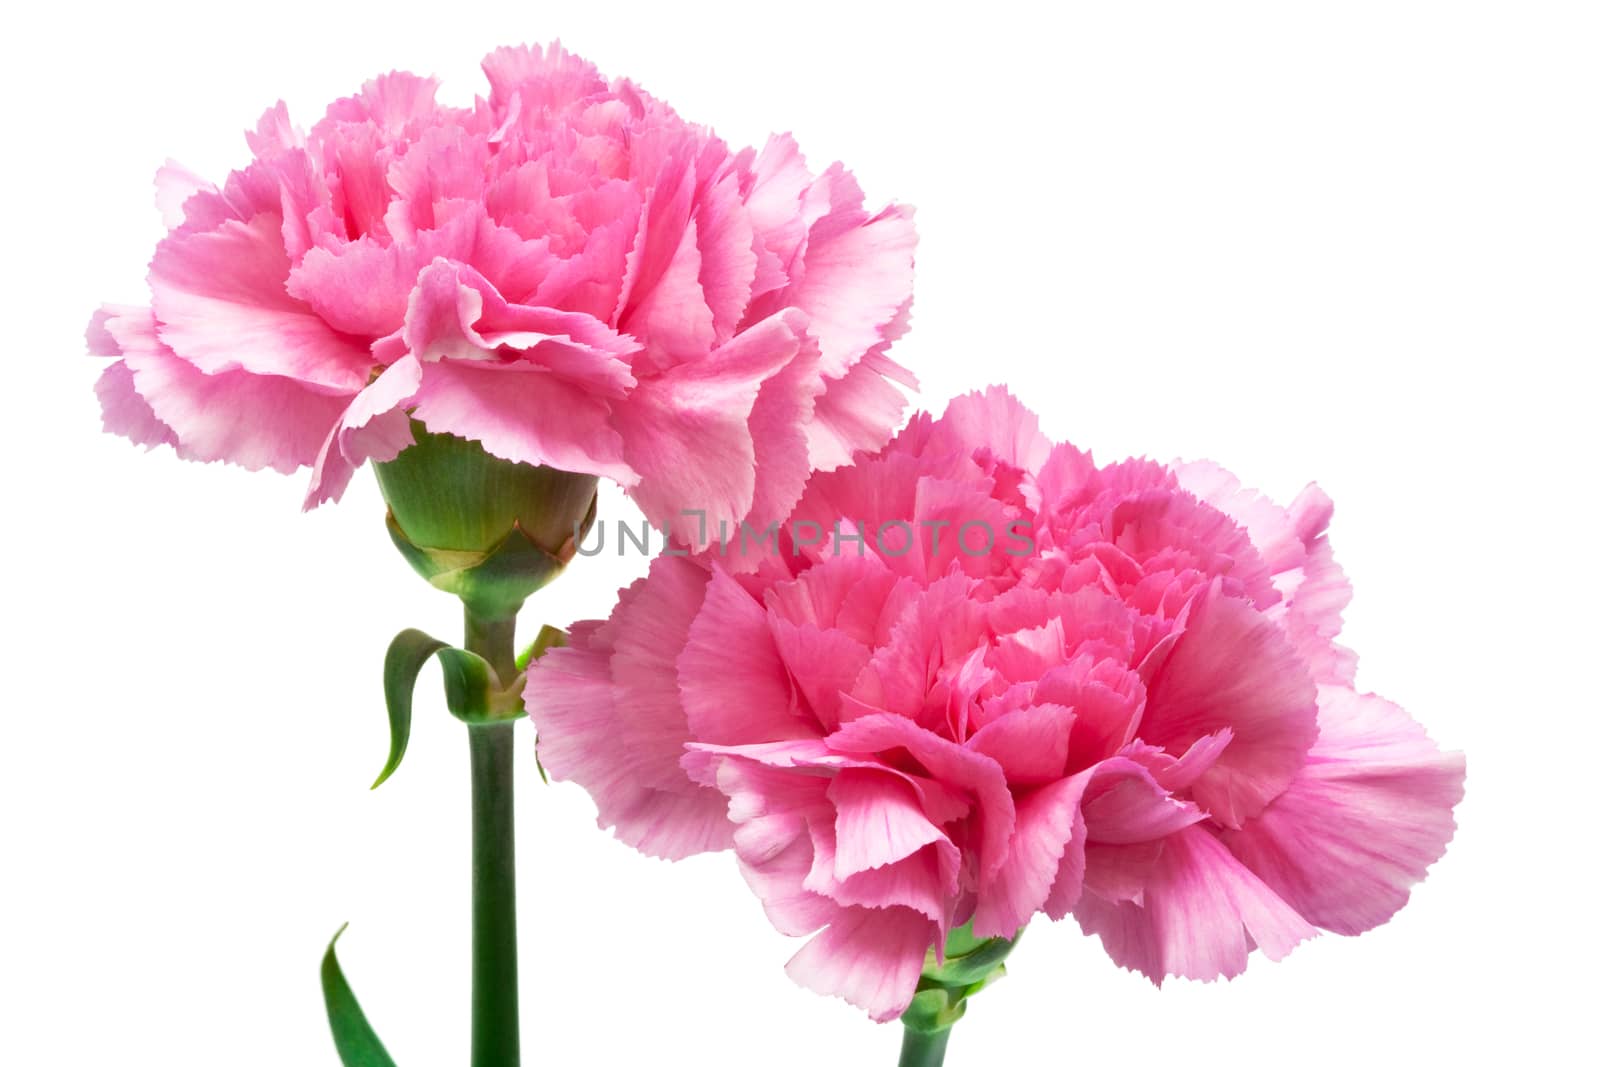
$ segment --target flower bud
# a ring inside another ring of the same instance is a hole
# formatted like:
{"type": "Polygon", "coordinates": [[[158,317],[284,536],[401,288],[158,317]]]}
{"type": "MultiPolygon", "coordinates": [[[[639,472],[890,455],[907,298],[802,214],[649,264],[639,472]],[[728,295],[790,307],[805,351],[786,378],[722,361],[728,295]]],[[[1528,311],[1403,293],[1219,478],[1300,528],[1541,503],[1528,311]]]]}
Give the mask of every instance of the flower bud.
{"type": "Polygon", "coordinates": [[[389,508],[387,523],[393,542],[415,570],[437,588],[461,597],[471,611],[488,619],[513,616],[526,598],[558,575],[575,553],[577,542],[595,520],[597,481],[596,477],[501,459],[487,453],[478,442],[429,431],[414,421],[415,443],[388,462],[375,464],[380,488],[389,508]]]}

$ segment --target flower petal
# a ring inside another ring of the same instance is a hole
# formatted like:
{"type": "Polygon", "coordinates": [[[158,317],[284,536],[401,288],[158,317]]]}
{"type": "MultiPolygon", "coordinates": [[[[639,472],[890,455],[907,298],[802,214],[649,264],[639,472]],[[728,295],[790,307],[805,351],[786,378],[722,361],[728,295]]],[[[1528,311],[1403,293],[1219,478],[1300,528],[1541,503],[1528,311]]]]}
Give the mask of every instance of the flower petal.
{"type": "Polygon", "coordinates": [[[275,375],[328,391],[355,392],[364,386],[373,361],[367,348],[334,331],[306,305],[288,295],[285,286],[291,265],[280,234],[281,218],[264,213],[244,222],[229,219],[210,232],[176,232],[161,243],[151,264],[150,281],[161,340],[186,361],[210,375],[242,369],[256,375],[275,375]]]}
{"type": "Polygon", "coordinates": [[[323,441],[349,401],[347,397],[325,394],[287,378],[236,371],[206,374],[174,354],[156,338],[156,324],[146,312],[143,318],[121,317],[108,320],[106,327],[122,351],[136,391],[149,406],[153,415],[176,435],[179,455],[204,462],[223,460],[254,470],[269,467],[286,474],[315,462],[323,441]],[[274,411],[273,419],[260,419],[259,411],[274,411]]]}
{"type": "Polygon", "coordinates": [[[937,927],[930,919],[908,908],[873,909],[854,907],[845,909],[826,929],[816,935],[790,961],[785,970],[796,983],[819,994],[837,996],[866,1011],[875,1022],[896,1018],[909,1005],[920,976],[926,952],[934,943],[937,927]]]}
{"type": "Polygon", "coordinates": [[[1259,947],[1269,959],[1281,959],[1297,944],[1318,932],[1241,863],[1207,830],[1195,825],[1167,838],[1144,890],[1142,905],[1127,901],[1112,904],[1087,893],[1074,912],[1086,934],[1098,934],[1108,954],[1121,965],[1141,972],[1158,984],[1168,975],[1207,981],[1244,972],[1251,949],[1259,947]]]}
{"type": "Polygon", "coordinates": [[[1201,738],[1226,728],[1233,730],[1232,740],[1191,787],[1193,798],[1223,825],[1235,827],[1259,812],[1292,781],[1316,735],[1316,690],[1282,630],[1243,599],[1221,595],[1214,587],[1201,593],[1191,604],[1181,633],[1149,682],[1146,709],[1138,731],[1142,740],[1173,750],[1185,750],[1201,738]]]}
{"type": "Polygon", "coordinates": [[[755,503],[757,447],[751,428],[751,415],[765,383],[779,374],[803,349],[805,341],[787,316],[772,318],[736,336],[703,361],[682,364],[661,375],[642,379],[636,391],[618,406],[614,423],[624,442],[626,462],[639,473],[639,483],[632,491],[633,497],[653,523],[681,522],[688,509],[704,510],[711,531],[723,524],[735,529],[755,503]]]}
{"type": "Polygon", "coordinates": [[[1462,799],[1465,765],[1460,753],[1444,753],[1402,709],[1378,697],[1357,694],[1341,686],[1320,689],[1319,736],[1300,775],[1260,815],[1222,837],[1234,854],[1312,923],[1337,933],[1353,935],[1384,923],[1407,901],[1410,889],[1442,855],[1456,828],[1451,810],[1462,799]]]}
{"type": "Polygon", "coordinates": [[[467,360],[444,360],[428,364],[415,398],[414,416],[435,432],[449,433],[480,442],[485,450],[504,459],[608,477],[628,486],[638,477],[622,457],[622,441],[609,423],[609,407],[603,400],[536,365],[524,363],[490,363],[467,360]]]}

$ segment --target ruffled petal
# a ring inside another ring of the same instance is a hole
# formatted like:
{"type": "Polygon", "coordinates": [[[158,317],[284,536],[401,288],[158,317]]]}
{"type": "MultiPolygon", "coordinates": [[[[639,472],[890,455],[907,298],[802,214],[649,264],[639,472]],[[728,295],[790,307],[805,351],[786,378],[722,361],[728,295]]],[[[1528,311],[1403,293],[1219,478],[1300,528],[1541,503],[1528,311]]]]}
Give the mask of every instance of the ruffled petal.
{"type": "Polygon", "coordinates": [[[867,352],[884,341],[910,301],[916,234],[910,207],[892,206],[868,219],[858,208],[841,211],[824,219],[812,228],[804,254],[803,273],[789,295],[793,305],[806,313],[811,331],[820,341],[823,374],[838,379],[867,352]]]}
{"type": "Polygon", "coordinates": [[[743,332],[701,362],[682,364],[661,375],[641,380],[637,389],[616,408],[615,425],[624,443],[626,462],[639,473],[639,483],[630,493],[653,524],[672,523],[682,529],[689,510],[704,511],[709,529],[734,528],[748,515],[756,499],[757,443],[752,433],[751,417],[761,391],[804,349],[804,337],[787,317],[777,317],[743,332]]]}
{"type": "Polygon", "coordinates": [[[1441,857],[1455,830],[1453,809],[1463,796],[1465,765],[1460,753],[1444,753],[1402,709],[1378,697],[1358,694],[1340,686],[1320,689],[1319,736],[1300,775],[1259,815],[1222,838],[1237,857],[1312,923],[1336,933],[1353,935],[1386,922],[1408,899],[1410,887],[1423,879],[1429,866],[1441,857]]]}
{"type": "Polygon", "coordinates": [[[839,997],[866,1011],[876,1022],[895,1018],[908,1007],[919,979],[926,952],[934,943],[937,926],[925,916],[906,908],[873,909],[854,907],[844,910],[827,928],[811,939],[788,963],[786,971],[796,983],[817,993],[839,997]]]}
{"type": "Polygon", "coordinates": [[[677,664],[684,709],[692,735],[700,742],[717,745],[742,745],[819,736],[817,727],[798,715],[783,661],[767,627],[764,608],[725,569],[715,567],[706,590],[704,604],[691,626],[677,664]]]}
{"type": "Polygon", "coordinates": [[[867,769],[849,769],[838,774],[829,785],[828,797],[836,809],[833,876],[842,880],[859,873],[896,863],[937,842],[949,842],[941,830],[929,819],[915,791],[898,776],[867,769]]]}
{"type": "Polygon", "coordinates": [[[1193,826],[1167,838],[1144,888],[1142,905],[1128,901],[1112,903],[1086,894],[1074,911],[1085,933],[1098,935],[1109,955],[1121,966],[1140,971],[1159,985],[1167,975],[1207,981],[1244,972],[1251,949],[1259,948],[1270,960],[1282,959],[1297,943],[1315,936],[1317,931],[1240,862],[1207,829],[1193,826]]]}
{"type": "Polygon", "coordinates": [[[428,364],[415,397],[414,416],[435,432],[449,433],[480,442],[486,451],[503,459],[608,477],[626,486],[636,482],[638,477],[623,458],[622,440],[609,423],[609,404],[534,364],[447,360],[428,364]]]}
{"type": "Polygon", "coordinates": [[[879,350],[873,349],[839,377],[827,381],[823,391],[814,403],[815,418],[804,426],[808,442],[808,462],[814,470],[829,471],[848,463],[858,454],[877,450],[888,440],[900,422],[906,405],[906,396],[894,383],[898,382],[915,389],[915,378],[879,350]]]}
{"type": "Polygon", "coordinates": [[[156,324],[147,312],[141,317],[116,317],[105,324],[120,348],[137,394],[145,400],[154,418],[171,429],[181,456],[200,461],[227,461],[252,470],[271,468],[286,473],[314,463],[326,437],[345,409],[349,398],[316,391],[288,378],[237,371],[207,374],[175,355],[156,338],[156,324]],[[259,418],[262,410],[275,412],[272,419],[259,418]]]}
{"type": "Polygon", "coordinates": [[[1223,825],[1234,827],[1258,813],[1287,787],[1303,763],[1317,732],[1316,689],[1282,630],[1240,598],[1221,595],[1214,588],[1202,593],[1191,605],[1180,635],[1148,684],[1148,696],[1138,735],[1144,740],[1171,750],[1184,750],[1203,737],[1226,728],[1233,731],[1232,741],[1191,787],[1193,798],[1223,825]]]}
{"type": "MultiPolygon", "coordinates": [[[[631,726],[631,717],[620,713],[611,668],[613,651],[608,638],[590,623],[573,627],[567,648],[551,649],[529,669],[523,699],[539,732],[538,751],[542,765],[556,779],[577,781],[595,798],[601,827],[614,826],[618,839],[650,855],[671,859],[728,847],[733,839],[724,797],[714,790],[693,785],[675,766],[683,747],[663,738],[650,752],[630,751],[628,760],[617,760],[618,737],[631,726]]],[[[636,657],[625,668],[631,672],[642,670],[636,657]]]]}
{"type": "Polygon", "coordinates": [[[373,360],[366,347],[336,332],[304,304],[289,295],[285,287],[290,268],[278,216],[262,214],[243,222],[229,219],[210,232],[176,232],[161,243],[151,264],[150,281],[161,340],[184,360],[210,375],[239,370],[256,375],[274,375],[330,392],[352,394],[364,386],[373,360]]]}
{"type": "Polygon", "coordinates": [[[106,367],[95,384],[95,391],[102,407],[102,425],[106,431],[126,437],[136,445],[149,449],[164,444],[176,446],[177,439],[170,426],[161,421],[136,388],[133,373],[123,361],[117,361],[106,367]]]}
{"type": "Polygon", "coordinates": [[[975,936],[1012,938],[1044,906],[1054,890],[1075,901],[1078,891],[1072,883],[1082,880],[1083,825],[1078,807],[1092,773],[1084,772],[1071,778],[1059,779],[1027,794],[1016,801],[1016,827],[1005,862],[980,886],[977,906],[972,921],[975,936]],[[1078,862],[1066,861],[1069,845],[1075,846],[1078,862]]]}

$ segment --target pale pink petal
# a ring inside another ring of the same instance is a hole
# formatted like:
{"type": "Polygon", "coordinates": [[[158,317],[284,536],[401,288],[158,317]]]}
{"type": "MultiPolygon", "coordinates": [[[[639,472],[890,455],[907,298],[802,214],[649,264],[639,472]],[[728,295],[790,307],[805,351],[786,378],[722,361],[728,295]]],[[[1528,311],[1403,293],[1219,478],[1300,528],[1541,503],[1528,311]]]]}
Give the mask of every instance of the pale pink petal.
{"type": "Polygon", "coordinates": [[[826,381],[823,393],[815,399],[815,417],[806,427],[809,463],[814,470],[828,471],[849,463],[857,453],[875,451],[887,441],[900,421],[906,404],[905,394],[892,383],[907,379],[910,387],[915,388],[915,379],[878,350],[869,351],[840,377],[826,381]]]}
{"type": "MultiPolygon", "coordinates": [[[[1073,708],[1074,718],[1068,765],[1075,772],[1120,750],[1128,742],[1139,725],[1146,701],[1146,690],[1138,675],[1113,658],[1103,658],[1097,641],[1091,641],[1066,664],[1046,669],[1040,677],[1033,697],[1040,702],[1049,702],[1073,708]]],[[[1074,593],[1070,604],[1094,603],[1097,598],[1074,593]]],[[[1055,619],[1044,629],[1050,633],[1058,624],[1055,619]]]]}
{"type": "Polygon", "coordinates": [[[1319,736],[1300,775],[1261,814],[1222,838],[1237,857],[1310,921],[1337,934],[1356,934],[1387,921],[1407,901],[1410,889],[1442,855],[1456,828],[1451,809],[1462,799],[1465,768],[1461,754],[1442,752],[1403,710],[1376,696],[1357,694],[1341,686],[1320,689],[1319,736]]]}
{"type": "Polygon", "coordinates": [[[120,316],[107,320],[105,327],[123,353],[136,392],[148,404],[154,417],[172,430],[181,456],[205,462],[222,460],[256,470],[268,467],[286,473],[314,463],[323,442],[348,402],[348,398],[316,391],[288,378],[233,371],[207,375],[173,353],[156,338],[156,326],[146,311],[142,317],[120,316]],[[271,421],[255,417],[263,409],[276,413],[271,421]]]}
{"type": "Polygon", "coordinates": [[[942,831],[928,818],[915,791],[906,782],[893,775],[866,769],[842,771],[831,783],[827,793],[837,812],[833,829],[837,840],[832,874],[839,879],[901,861],[935,842],[949,842],[942,831]]]}
{"type": "Polygon", "coordinates": [[[1086,771],[1070,778],[1060,779],[1027,793],[1016,801],[1016,827],[1005,862],[980,885],[977,908],[971,921],[976,937],[1012,937],[1042,908],[1055,890],[1075,901],[1078,891],[1071,883],[1082,875],[1082,863],[1064,863],[1070,842],[1081,857],[1083,846],[1079,804],[1092,773],[1086,771]]]}
{"type": "Polygon", "coordinates": [[[726,817],[726,800],[715,791],[691,785],[685,778],[682,788],[663,790],[636,774],[637,765],[612,760],[616,738],[624,723],[614,695],[610,665],[612,651],[608,637],[589,624],[581,624],[571,630],[568,647],[550,650],[529,669],[523,697],[539,733],[539,754],[542,765],[554,778],[578,780],[596,801],[600,826],[614,826],[619,839],[651,855],[674,859],[699,852],[729,847],[732,828],[726,817]]]}
{"type": "Polygon", "coordinates": [[[875,1022],[896,1018],[909,1005],[919,979],[926,952],[934,943],[937,927],[927,917],[907,908],[870,909],[850,907],[803,947],[787,964],[787,972],[796,983],[819,994],[837,996],[866,1011],[875,1022]]]}
{"type": "Polygon", "coordinates": [[[772,135],[754,160],[752,186],[746,198],[746,205],[763,254],[752,290],[758,295],[781,289],[788,281],[788,272],[794,257],[804,241],[810,221],[803,212],[802,198],[813,180],[792,134],[772,135]]]}
{"type": "Polygon", "coordinates": [[[805,312],[810,321],[809,329],[821,344],[823,374],[838,379],[869,350],[880,344],[910,299],[916,233],[910,208],[893,206],[862,222],[847,215],[831,216],[812,228],[804,255],[804,273],[789,295],[791,303],[805,312]]]}
{"type": "Polygon", "coordinates": [[[1179,792],[1187,789],[1215,763],[1232,739],[1232,730],[1225,728],[1216,733],[1205,736],[1196,741],[1177,757],[1161,749],[1136,740],[1119,753],[1147,767],[1161,787],[1172,792],[1179,792]]]}
{"type": "Polygon", "coordinates": [[[373,360],[365,347],[337,333],[284,288],[290,267],[276,216],[260,215],[247,222],[227,221],[211,233],[176,233],[160,244],[151,266],[150,281],[161,340],[182,358],[210,375],[240,369],[255,375],[277,375],[315,388],[352,393],[364,386],[373,360]]]}
{"type": "Polygon", "coordinates": [[[1325,529],[1331,505],[1316,487],[1310,487],[1290,508],[1308,548],[1299,583],[1287,594],[1282,624],[1317,682],[1327,684],[1348,684],[1353,680],[1356,667],[1356,655],[1334,641],[1342,627],[1342,612],[1351,599],[1351,589],[1342,569],[1335,560],[1325,529]]]}
{"type": "Polygon", "coordinates": [[[749,303],[757,268],[754,228],[749,213],[741,202],[740,173],[731,169],[703,192],[698,209],[695,234],[700,256],[700,290],[713,318],[715,343],[723,343],[733,336],[749,303]]]}
{"type": "Polygon", "coordinates": [[[1214,463],[1205,460],[1176,467],[1181,485],[1244,525],[1285,599],[1280,620],[1318,683],[1347,683],[1354,677],[1355,655],[1333,643],[1342,626],[1342,612],[1350,600],[1350,588],[1340,567],[1334,562],[1326,531],[1333,509],[1332,502],[1318,486],[1310,484],[1286,510],[1253,490],[1242,487],[1237,478],[1214,463]]]}
{"type": "Polygon", "coordinates": [[[641,219],[639,236],[629,258],[623,297],[625,301],[617,317],[617,327],[643,341],[663,368],[708,352],[718,344],[714,315],[701,284],[702,259],[696,218],[691,215],[695,181],[692,162],[674,159],[650,192],[645,215],[641,219]]]}
{"type": "Polygon", "coordinates": [[[1304,563],[1305,546],[1288,511],[1272,502],[1258,491],[1244,487],[1234,475],[1209,460],[1177,464],[1174,469],[1181,486],[1207,503],[1227,514],[1246,529],[1252,542],[1274,576],[1298,568],[1304,563]]]}
{"type": "Polygon", "coordinates": [[[778,932],[791,937],[805,936],[834,921],[844,912],[843,906],[803,887],[804,878],[813,865],[812,848],[802,821],[793,820],[797,832],[783,846],[758,863],[741,857],[740,868],[747,884],[761,901],[767,918],[778,932]]]}
{"type": "Polygon", "coordinates": [[[1281,959],[1297,944],[1318,932],[1240,862],[1206,829],[1192,826],[1168,838],[1145,886],[1142,905],[1127,901],[1111,903],[1086,894],[1074,911],[1086,934],[1098,934],[1106,950],[1119,965],[1140,971],[1158,984],[1167,976],[1206,980],[1235,976],[1245,970],[1250,950],[1258,948],[1271,960],[1281,959]]]}
{"type": "Polygon", "coordinates": [[[802,884],[805,888],[842,906],[878,909],[905,907],[913,910],[940,924],[941,930],[947,930],[958,886],[960,852],[948,839],[932,843],[897,861],[841,877],[836,872],[834,827],[824,820],[808,824],[814,852],[812,866],[802,884]]]}
{"type": "MultiPolygon", "coordinates": [[[[1128,901],[1142,906],[1146,887],[1163,850],[1163,842],[1158,840],[1124,845],[1089,843],[1084,850],[1082,889],[1106,902],[1128,901]]],[[[1060,919],[1062,915],[1052,912],[1050,917],[1060,919]]],[[[1068,909],[1077,905],[1074,899],[1068,904],[1068,909]]]]}
{"type": "Polygon", "coordinates": [[[162,217],[163,224],[169,229],[175,229],[185,222],[184,205],[191,197],[200,192],[217,192],[213,185],[169,158],[155,175],[156,205],[162,217]]]}
{"type": "Polygon", "coordinates": [[[1052,445],[1039,429],[1038,418],[1003,386],[992,386],[982,391],[964,394],[951,401],[933,436],[940,446],[957,448],[969,456],[982,450],[1007,465],[1023,471],[1037,470],[1049,458],[1052,445]]]}
{"type": "Polygon", "coordinates": [[[820,628],[810,622],[797,624],[773,614],[769,619],[773,638],[795,684],[805,699],[812,713],[825,729],[832,729],[839,724],[841,695],[853,687],[870,656],[870,650],[863,644],[840,630],[820,628]]]}
{"type": "Polygon", "coordinates": [[[440,82],[436,79],[402,71],[391,71],[371,79],[364,84],[357,95],[336,100],[327,110],[325,118],[343,122],[370,122],[381,132],[389,137],[400,137],[417,122],[431,118],[439,108],[434,99],[440,82]]]}
{"type": "Polygon", "coordinates": [[[616,701],[627,710],[610,742],[625,754],[632,778],[640,784],[664,791],[697,796],[716,793],[689,780],[680,765],[687,744],[695,739],[680,697],[677,660],[690,636],[690,628],[703,603],[711,573],[705,563],[679,556],[661,555],[652,562],[649,575],[622,592],[610,625],[615,635],[611,666],[616,688],[616,701]]]}
{"type": "Polygon", "coordinates": [[[939,783],[967,791],[977,802],[979,854],[982,871],[992,874],[1005,861],[1007,845],[1015,825],[1015,807],[999,764],[981,753],[970,751],[922,728],[910,720],[897,715],[879,714],[853,719],[825,739],[829,750],[848,755],[885,752],[902,747],[939,783]]]}
{"type": "Polygon", "coordinates": [[[485,57],[481,65],[492,88],[491,103],[499,107],[507,106],[514,93],[525,96],[529,108],[553,109],[607,90],[606,81],[591,63],[569,52],[557,43],[548,46],[526,45],[498,48],[485,57]]]}
{"type": "Polygon", "coordinates": [[[608,404],[541,368],[527,364],[445,360],[426,365],[422,383],[415,397],[414,416],[435,432],[449,433],[480,442],[487,452],[508,460],[607,477],[629,486],[638,478],[622,457],[622,441],[610,424],[608,404]]]}
{"type": "Polygon", "coordinates": [[[354,398],[324,443],[315,462],[304,507],[308,510],[341,496],[357,468],[368,460],[386,463],[415,442],[410,415],[404,406],[414,397],[422,378],[422,367],[414,357],[407,356],[388,367],[369,385],[354,398]]]}
{"type": "Polygon", "coordinates": [[[384,227],[398,240],[412,241],[420,231],[436,229],[447,222],[453,205],[464,203],[476,206],[487,190],[487,168],[492,148],[483,136],[454,124],[428,128],[385,170],[385,178],[394,195],[383,216],[384,227]]]}
{"type": "Polygon", "coordinates": [[[177,439],[171,428],[159,419],[146,401],[137,393],[133,373],[123,361],[108,365],[96,382],[95,391],[102,407],[102,425],[106,431],[126,437],[136,445],[149,449],[163,444],[176,445],[177,439]]]}
{"type": "MultiPolygon", "coordinates": [[[[761,384],[748,421],[756,475],[748,520],[757,530],[784,519],[802,494],[812,469],[809,462],[806,426],[813,421],[814,405],[822,383],[817,371],[818,350],[808,336],[788,364],[761,384]]],[[[739,570],[755,569],[753,558],[739,570]]]]}
{"type": "Polygon", "coordinates": [[[677,664],[684,709],[692,735],[700,742],[718,745],[739,745],[818,736],[817,727],[797,714],[787,672],[766,623],[764,608],[727,572],[716,566],[706,589],[704,605],[691,626],[677,664]]]}
{"type": "Polygon", "coordinates": [[[967,739],[967,746],[992,758],[1003,768],[1008,782],[1012,787],[1043,784],[1061,779],[1066,770],[1069,742],[1075,717],[1072,709],[1056,704],[1045,703],[1017,710],[987,723],[967,739]]]}
{"type": "Polygon", "coordinates": [[[704,511],[711,531],[726,523],[732,529],[749,513],[756,496],[756,445],[749,420],[764,383],[778,374],[803,350],[804,339],[785,317],[770,319],[740,334],[701,362],[683,364],[659,376],[642,380],[635,392],[618,406],[614,422],[625,444],[625,459],[640,477],[631,495],[652,522],[684,525],[688,509],[704,511]]]}
{"type": "Polygon", "coordinates": [[[1192,786],[1192,797],[1222,824],[1234,827],[1259,812],[1289,785],[1317,734],[1315,688],[1289,642],[1277,626],[1241,599],[1219,595],[1214,588],[1200,595],[1191,606],[1182,632],[1149,682],[1146,709],[1138,732],[1143,741],[1181,751],[1205,736],[1226,728],[1234,732],[1230,744],[1192,786]]]}
{"type": "MultiPolygon", "coordinates": [[[[406,322],[407,313],[422,272],[437,260],[463,265],[475,259],[483,229],[493,229],[480,210],[463,212],[441,227],[416,234],[410,242],[390,243],[368,236],[334,246],[312,248],[289,274],[286,291],[315,310],[326,322],[342,332],[363,337],[381,337],[399,330],[406,322]]],[[[453,304],[455,297],[448,274],[435,282],[434,296],[444,296],[453,304]]]]}
{"type": "Polygon", "coordinates": [[[1140,763],[1124,758],[1112,758],[1090,769],[1094,779],[1086,791],[1082,809],[1086,823],[1088,841],[1111,844],[1132,844],[1161,839],[1205,819],[1207,813],[1196,805],[1173,796],[1140,763]]]}

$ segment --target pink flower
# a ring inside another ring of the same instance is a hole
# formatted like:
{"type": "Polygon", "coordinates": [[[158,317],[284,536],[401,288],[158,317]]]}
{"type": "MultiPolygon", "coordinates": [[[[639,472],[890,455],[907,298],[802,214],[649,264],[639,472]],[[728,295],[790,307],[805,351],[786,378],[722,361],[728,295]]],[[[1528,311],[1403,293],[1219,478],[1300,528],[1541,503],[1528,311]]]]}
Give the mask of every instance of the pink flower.
{"type": "Polygon", "coordinates": [[[1209,464],[1166,466],[1142,459],[1098,467],[1087,453],[1044,439],[1033,416],[1000,389],[957,399],[939,421],[920,415],[880,453],[812,480],[779,541],[752,574],[736,574],[712,553],[658,559],[604,623],[584,623],[530,672],[526,694],[546,768],[585,786],[622,841],[667,858],[731,846],[776,928],[793,936],[815,934],[788,965],[795,980],[889,1019],[907,1007],[928,950],[969,920],[977,937],[1011,937],[1037,914],[1074,917],[1119,963],[1152,977],[1209,979],[1241,973],[1253,948],[1276,960],[1320,929],[1351,935],[1387,921],[1450,840],[1465,770],[1460,755],[1442,753],[1399,707],[1353,689],[1354,657],[1333,642],[1350,591],[1324,537],[1332,506],[1315,486],[1282,509],[1209,464]]]}
{"type": "Polygon", "coordinates": [[[98,383],[107,428],[147,446],[170,444],[185,458],[285,471],[313,467],[308,507],[338,496],[363,460],[389,460],[413,441],[410,421],[473,440],[498,457],[616,479],[657,524],[701,508],[711,521],[772,520],[789,510],[812,468],[829,469],[885,442],[899,420],[903,397],[890,382],[911,380],[884,352],[907,324],[915,234],[909,208],[868,211],[855,181],[839,164],[813,175],[788,136],[773,137],[761,151],[736,151],[625,80],[606,82],[590,64],[557,47],[500,49],[483,61],[491,94],[467,109],[436,104],[434,80],[392,72],[337,103],[303,136],[279,103],[247,137],[254,161],[216,188],[171,163],[157,174],[157,199],[172,229],[150,263],[151,307],[105,307],[89,327],[90,349],[115,360],[98,383]]]}

